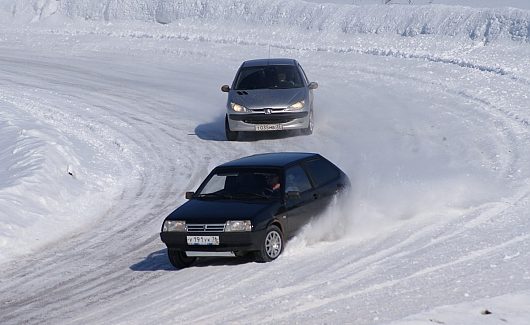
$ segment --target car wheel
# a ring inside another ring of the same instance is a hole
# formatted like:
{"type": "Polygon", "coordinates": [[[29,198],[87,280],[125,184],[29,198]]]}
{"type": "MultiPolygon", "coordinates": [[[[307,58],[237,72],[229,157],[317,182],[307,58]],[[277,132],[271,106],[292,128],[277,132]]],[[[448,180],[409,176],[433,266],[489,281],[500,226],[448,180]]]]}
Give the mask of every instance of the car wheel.
{"type": "Polygon", "coordinates": [[[256,257],[257,262],[269,262],[274,260],[281,254],[283,250],[284,242],[283,235],[280,229],[274,225],[270,225],[267,229],[260,251],[257,252],[256,257]]]}
{"type": "Polygon", "coordinates": [[[168,250],[168,255],[170,262],[175,268],[180,269],[188,267],[195,262],[196,258],[197,257],[188,257],[185,252],[176,250],[168,250]]]}
{"type": "Polygon", "coordinates": [[[228,118],[226,115],[225,120],[225,133],[227,140],[232,141],[236,141],[238,137],[238,132],[236,131],[231,131],[229,127],[228,118]]]}
{"type": "Polygon", "coordinates": [[[302,130],[302,133],[305,135],[310,135],[313,133],[314,123],[313,110],[311,110],[309,114],[309,123],[308,127],[302,130]]]}

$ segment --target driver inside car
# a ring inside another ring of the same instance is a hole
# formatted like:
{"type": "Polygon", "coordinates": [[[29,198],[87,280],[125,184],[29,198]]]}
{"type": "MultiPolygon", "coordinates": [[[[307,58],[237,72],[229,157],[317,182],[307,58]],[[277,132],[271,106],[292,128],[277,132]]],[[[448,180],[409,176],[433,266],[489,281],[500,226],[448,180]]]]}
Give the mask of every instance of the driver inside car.
{"type": "Polygon", "coordinates": [[[272,194],[275,195],[279,194],[279,191],[281,187],[279,175],[275,174],[270,176],[267,178],[267,188],[266,190],[272,194]]]}

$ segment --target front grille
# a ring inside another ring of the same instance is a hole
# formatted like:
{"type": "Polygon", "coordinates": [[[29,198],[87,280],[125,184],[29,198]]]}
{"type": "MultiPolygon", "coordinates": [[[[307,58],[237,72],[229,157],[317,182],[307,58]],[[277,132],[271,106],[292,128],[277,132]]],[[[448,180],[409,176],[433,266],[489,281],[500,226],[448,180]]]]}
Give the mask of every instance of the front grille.
{"type": "Polygon", "coordinates": [[[263,119],[259,120],[251,119],[244,119],[243,122],[251,124],[270,124],[287,123],[292,121],[294,119],[282,118],[272,118],[268,119],[263,119]]]}
{"type": "Polygon", "coordinates": [[[187,232],[224,232],[224,230],[225,224],[187,224],[187,232]]]}
{"type": "Polygon", "coordinates": [[[262,108],[258,109],[254,109],[250,110],[250,111],[258,113],[270,114],[274,112],[281,112],[285,110],[285,108],[262,108]],[[266,113],[267,112],[269,113],[266,113]]]}
{"type": "Polygon", "coordinates": [[[303,111],[301,112],[286,112],[267,114],[260,113],[242,114],[230,114],[229,117],[231,120],[238,121],[242,121],[246,123],[253,124],[272,124],[287,123],[292,121],[295,119],[304,118],[308,116],[308,111],[303,111]]]}

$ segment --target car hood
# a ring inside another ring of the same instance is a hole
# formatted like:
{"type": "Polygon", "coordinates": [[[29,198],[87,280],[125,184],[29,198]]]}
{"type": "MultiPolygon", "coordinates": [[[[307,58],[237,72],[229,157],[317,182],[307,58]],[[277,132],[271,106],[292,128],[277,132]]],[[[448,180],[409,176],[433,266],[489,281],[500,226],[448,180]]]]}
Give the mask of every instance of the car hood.
{"type": "Polygon", "coordinates": [[[228,220],[252,220],[264,214],[274,215],[280,206],[280,201],[252,201],[244,202],[240,201],[191,199],[178,208],[169,215],[166,219],[173,220],[184,220],[189,223],[223,223],[228,220]]]}
{"type": "Polygon", "coordinates": [[[246,90],[232,90],[231,101],[244,106],[249,109],[276,108],[284,108],[300,100],[306,100],[307,94],[306,88],[292,88],[290,89],[268,89],[246,90]]]}

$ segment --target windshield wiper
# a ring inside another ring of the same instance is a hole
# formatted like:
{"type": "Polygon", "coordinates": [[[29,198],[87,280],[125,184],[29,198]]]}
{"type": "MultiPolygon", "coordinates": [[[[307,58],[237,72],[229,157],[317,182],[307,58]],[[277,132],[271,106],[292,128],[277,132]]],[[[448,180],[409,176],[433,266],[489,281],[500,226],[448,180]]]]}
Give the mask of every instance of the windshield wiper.
{"type": "Polygon", "coordinates": [[[232,197],[231,195],[218,193],[206,193],[204,194],[199,194],[198,197],[201,198],[226,198],[231,199],[232,197]]]}
{"type": "Polygon", "coordinates": [[[271,197],[266,195],[253,192],[244,192],[240,193],[234,193],[235,196],[242,197],[250,197],[257,198],[268,199],[271,197]]]}

